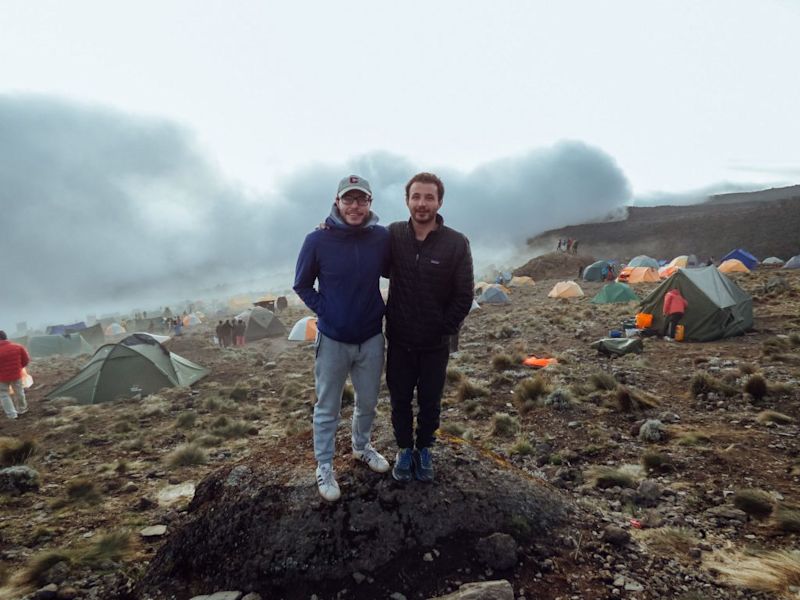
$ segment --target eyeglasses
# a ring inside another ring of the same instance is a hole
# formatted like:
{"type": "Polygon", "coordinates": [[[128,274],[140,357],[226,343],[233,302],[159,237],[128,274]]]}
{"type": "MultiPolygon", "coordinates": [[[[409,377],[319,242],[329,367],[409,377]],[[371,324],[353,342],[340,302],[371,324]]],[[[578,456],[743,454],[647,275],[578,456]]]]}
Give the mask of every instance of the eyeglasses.
{"type": "Polygon", "coordinates": [[[343,204],[347,206],[351,206],[356,202],[358,206],[363,207],[368,206],[371,202],[371,198],[364,196],[356,198],[346,196],[338,198],[343,204]]]}

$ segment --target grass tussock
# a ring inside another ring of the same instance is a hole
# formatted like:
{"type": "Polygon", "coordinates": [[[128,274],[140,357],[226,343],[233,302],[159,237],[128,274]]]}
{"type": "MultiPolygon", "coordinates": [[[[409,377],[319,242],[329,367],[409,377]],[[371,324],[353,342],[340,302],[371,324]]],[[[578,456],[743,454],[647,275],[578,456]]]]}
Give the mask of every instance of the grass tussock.
{"type": "Polygon", "coordinates": [[[100,492],[97,488],[96,484],[93,480],[86,478],[79,478],[69,481],[66,485],[67,499],[69,504],[79,503],[92,504],[96,504],[100,502],[102,498],[100,492]]]}
{"type": "Polygon", "coordinates": [[[774,423],[783,425],[792,423],[796,420],[792,417],[773,410],[766,410],[759,413],[756,418],[758,422],[763,424],[770,423],[774,423]]]}
{"type": "Polygon", "coordinates": [[[789,588],[800,586],[800,552],[793,550],[778,550],[754,554],[734,553],[718,554],[715,561],[709,565],[730,583],[738,587],[775,594],[785,598],[795,594],[789,588]]]}
{"type": "Polygon", "coordinates": [[[690,388],[691,394],[695,397],[702,394],[706,395],[712,393],[721,394],[725,396],[732,396],[736,393],[736,389],[713,376],[703,371],[699,371],[695,373],[690,382],[690,388]]]}
{"type": "Polygon", "coordinates": [[[762,400],[768,393],[768,386],[764,377],[760,374],[756,373],[748,377],[744,384],[743,388],[744,392],[748,393],[756,400],[762,400]]]}
{"type": "Polygon", "coordinates": [[[197,420],[197,413],[193,411],[187,411],[180,413],[176,419],[175,427],[179,429],[189,429],[194,427],[197,420]]]}
{"type": "Polygon", "coordinates": [[[675,440],[677,445],[690,447],[710,444],[712,440],[710,436],[704,432],[700,431],[687,431],[678,435],[675,440]]]}
{"type": "Polygon", "coordinates": [[[457,399],[461,402],[472,399],[488,396],[489,394],[489,390],[482,386],[474,383],[464,378],[459,385],[456,394],[457,399]]]}
{"type": "Polygon", "coordinates": [[[569,390],[565,388],[557,388],[545,397],[544,401],[544,405],[558,411],[567,410],[573,407],[575,403],[575,399],[569,390]]]}
{"type": "Polygon", "coordinates": [[[453,384],[457,384],[461,382],[465,377],[463,373],[459,369],[452,367],[448,367],[446,373],[446,378],[447,382],[453,384]]]}
{"type": "Polygon", "coordinates": [[[49,550],[34,556],[23,569],[20,575],[20,583],[24,584],[41,586],[46,584],[44,577],[48,570],[60,562],[71,564],[72,560],[70,554],[62,550],[49,550]]]}
{"type": "Polygon", "coordinates": [[[466,431],[466,427],[462,424],[457,422],[447,422],[440,427],[443,432],[453,436],[459,437],[463,436],[464,432],[466,431]]]}
{"type": "Polygon", "coordinates": [[[754,375],[757,371],[757,367],[751,363],[741,363],[737,366],[741,375],[754,375]]]}
{"type": "Polygon", "coordinates": [[[15,438],[5,437],[0,439],[0,467],[7,467],[24,464],[37,452],[37,445],[35,441],[31,440],[20,440],[15,438]]]}
{"type": "Polygon", "coordinates": [[[589,481],[597,488],[604,489],[616,487],[627,488],[631,488],[635,487],[635,480],[633,476],[627,472],[609,467],[594,467],[587,473],[589,481]]]}
{"type": "Polygon", "coordinates": [[[792,345],[789,339],[776,337],[763,341],[762,348],[764,355],[774,357],[774,356],[783,354],[791,350],[792,345]]]}
{"type": "Polygon", "coordinates": [[[790,344],[794,348],[800,348],[800,333],[794,332],[790,334],[788,339],[790,344]]]}
{"type": "Polygon", "coordinates": [[[231,420],[222,425],[215,427],[211,430],[211,435],[214,436],[226,439],[233,439],[245,437],[245,436],[257,434],[258,430],[256,427],[242,420],[231,420]]]}
{"type": "Polygon", "coordinates": [[[497,437],[510,437],[516,434],[520,428],[518,420],[507,413],[494,413],[492,420],[492,428],[491,435],[497,437]]]}
{"type": "Polygon", "coordinates": [[[249,389],[245,387],[241,386],[236,386],[230,391],[229,397],[236,402],[241,402],[247,400],[249,393],[249,389]]]}
{"type": "Polygon", "coordinates": [[[621,412],[627,413],[651,409],[657,407],[658,403],[656,399],[648,395],[641,392],[625,386],[619,385],[615,391],[615,401],[617,409],[621,412]]]}
{"type": "Polygon", "coordinates": [[[787,533],[800,533],[800,507],[783,505],[779,505],[775,510],[773,516],[773,524],[777,530],[787,533]]]}
{"type": "Polygon", "coordinates": [[[191,439],[191,443],[201,448],[210,448],[219,446],[223,443],[224,439],[215,435],[208,434],[204,434],[206,435],[201,435],[193,439],[191,439]]]}
{"type": "Polygon", "coordinates": [[[602,390],[611,391],[616,389],[617,385],[617,381],[613,375],[602,371],[598,371],[591,374],[588,381],[591,386],[596,390],[602,390]]]}
{"type": "Polygon", "coordinates": [[[651,473],[665,473],[672,470],[673,466],[668,455],[654,451],[647,451],[642,454],[640,461],[645,470],[651,473]]]}
{"type": "Polygon", "coordinates": [[[768,517],[772,513],[774,506],[774,502],[772,497],[766,492],[762,490],[753,488],[741,489],[736,491],[733,497],[733,502],[734,506],[751,516],[760,519],[768,517]]]}
{"type": "Polygon", "coordinates": [[[792,385],[784,382],[776,382],[768,385],[770,395],[778,397],[784,396],[788,396],[793,394],[795,390],[792,385]]]}
{"type": "Polygon", "coordinates": [[[502,371],[509,370],[517,366],[513,359],[509,354],[495,354],[492,358],[491,363],[494,370],[498,371],[502,371]]]}
{"type": "Polygon", "coordinates": [[[535,407],[538,400],[551,392],[553,387],[539,374],[534,377],[524,379],[518,383],[514,390],[514,399],[521,414],[525,414],[535,407]]]}
{"type": "Polygon", "coordinates": [[[106,534],[102,536],[78,556],[81,563],[90,565],[99,563],[105,560],[118,561],[122,559],[133,551],[134,541],[132,534],[128,531],[119,531],[106,534]]]}
{"type": "Polygon", "coordinates": [[[689,551],[701,542],[691,529],[680,527],[672,527],[668,526],[643,530],[636,534],[637,539],[641,541],[651,550],[660,555],[676,558],[681,558],[688,557],[689,551]]]}
{"type": "Polygon", "coordinates": [[[177,448],[171,453],[167,457],[166,461],[168,466],[175,468],[189,466],[202,465],[207,463],[208,457],[204,450],[198,446],[193,444],[185,444],[177,448]]]}
{"type": "Polygon", "coordinates": [[[520,440],[515,443],[509,450],[509,455],[514,456],[531,456],[534,452],[534,447],[529,441],[525,440],[520,440]]]}

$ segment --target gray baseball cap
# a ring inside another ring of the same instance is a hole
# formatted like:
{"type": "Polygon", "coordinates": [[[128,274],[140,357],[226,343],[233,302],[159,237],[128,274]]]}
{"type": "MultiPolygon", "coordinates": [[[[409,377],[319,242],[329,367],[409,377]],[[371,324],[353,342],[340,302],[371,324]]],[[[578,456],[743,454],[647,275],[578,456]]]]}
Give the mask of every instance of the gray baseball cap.
{"type": "Polygon", "coordinates": [[[350,175],[345,177],[339,182],[337,194],[337,198],[341,198],[346,192],[353,190],[358,190],[364,192],[370,197],[372,197],[371,187],[368,181],[356,175],[350,175]]]}

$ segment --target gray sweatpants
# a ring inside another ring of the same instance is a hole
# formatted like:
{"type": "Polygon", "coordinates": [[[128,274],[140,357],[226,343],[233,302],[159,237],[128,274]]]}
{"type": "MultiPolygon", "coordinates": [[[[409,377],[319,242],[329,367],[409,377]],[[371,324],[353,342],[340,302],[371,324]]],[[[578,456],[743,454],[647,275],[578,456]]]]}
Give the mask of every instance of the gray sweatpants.
{"type": "Polygon", "coordinates": [[[320,331],[316,344],[315,378],[317,401],[314,407],[313,421],[315,457],[318,463],[331,463],[334,455],[336,431],[340,414],[342,393],[349,373],[355,392],[355,403],[352,420],[352,447],[361,451],[369,441],[375,415],[384,361],[384,334],[378,334],[360,344],[348,344],[339,342],[325,336],[320,331]]]}
{"type": "Polygon", "coordinates": [[[12,418],[16,418],[19,411],[25,412],[27,409],[27,404],[22,379],[11,382],[0,382],[0,401],[7,417],[12,418]],[[13,387],[14,391],[14,398],[17,404],[16,408],[9,391],[9,387],[13,387]]]}

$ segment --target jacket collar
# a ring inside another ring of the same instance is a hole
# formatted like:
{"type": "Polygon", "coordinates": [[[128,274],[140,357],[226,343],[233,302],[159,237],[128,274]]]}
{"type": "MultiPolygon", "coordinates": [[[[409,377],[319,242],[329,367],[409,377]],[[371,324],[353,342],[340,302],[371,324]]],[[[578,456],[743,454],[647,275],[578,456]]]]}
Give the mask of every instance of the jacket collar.
{"type": "Polygon", "coordinates": [[[326,224],[330,226],[333,229],[348,232],[358,232],[373,228],[379,222],[379,218],[374,212],[370,211],[366,220],[362,225],[356,226],[352,226],[346,223],[342,218],[336,205],[337,204],[333,204],[330,214],[326,219],[326,224]]]}

